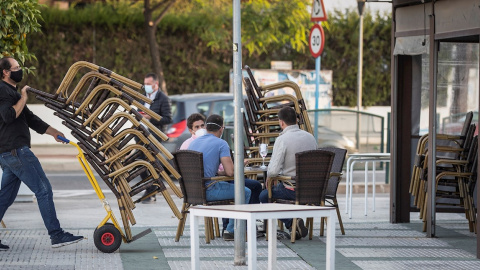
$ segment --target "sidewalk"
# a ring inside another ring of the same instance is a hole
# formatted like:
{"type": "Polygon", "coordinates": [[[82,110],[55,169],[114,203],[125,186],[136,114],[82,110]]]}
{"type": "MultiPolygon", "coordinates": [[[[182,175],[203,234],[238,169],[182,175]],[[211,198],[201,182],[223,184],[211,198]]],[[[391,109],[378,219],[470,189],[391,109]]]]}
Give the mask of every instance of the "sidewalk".
{"type": "MultiPolygon", "coordinates": [[[[161,197],[157,197],[157,204],[138,204],[134,212],[138,223],[132,227],[134,233],[149,228],[154,229],[152,233],[132,243],[123,243],[118,251],[112,254],[103,254],[96,249],[92,239],[94,229],[106,214],[93,191],[77,193],[68,190],[53,192],[60,222],[67,231],[86,236],[86,240],[63,248],[52,249],[37,207],[36,203],[14,203],[4,219],[8,229],[0,229],[0,238],[3,243],[10,245],[11,250],[0,253],[0,269],[190,269],[190,238],[188,220],[184,233],[179,242],[174,242],[177,220],[161,197]]],[[[376,213],[369,209],[368,216],[363,215],[363,196],[355,193],[353,201],[353,218],[349,219],[344,213],[345,205],[343,196],[339,197],[341,212],[347,235],[342,236],[337,225],[336,236],[336,269],[480,269],[480,261],[475,258],[476,239],[474,234],[468,232],[468,225],[463,216],[459,214],[438,214],[437,238],[426,238],[421,231],[422,224],[418,220],[418,213],[411,213],[412,224],[389,224],[388,194],[379,194],[376,200],[377,206],[376,213]]],[[[315,220],[314,240],[302,239],[293,244],[283,240],[277,243],[278,269],[325,269],[325,237],[319,238],[319,220],[315,220]]],[[[233,267],[234,242],[225,242],[221,238],[213,240],[208,246],[201,238],[201,269],[247,269],[247,266],[233,267]]],[[[267,242],[261,237],[258,241],[258,269],[267,269],[267,242]]],[[[118,208],[111,192],[106,194],[118,218],[118,208]]],[[[174,198],[176,205],[181,206],[181,199],[174,198]]],[[[373,205],[370,197],[369,205],[373,205]]]]}

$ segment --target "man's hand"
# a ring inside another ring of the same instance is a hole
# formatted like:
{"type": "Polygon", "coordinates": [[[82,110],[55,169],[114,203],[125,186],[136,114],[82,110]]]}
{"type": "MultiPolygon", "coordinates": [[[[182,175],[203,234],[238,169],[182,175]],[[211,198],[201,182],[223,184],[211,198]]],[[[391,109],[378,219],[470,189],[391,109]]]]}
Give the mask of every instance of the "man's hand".
{"type": "Polygon", "coordinates": [[[21,94],[23,98],[25,95],[25,102],[28,98],[27,89],[30,87],[27,85],[25,86],[21,89],[21,94]]]}
{"type": "Polygon", "coordinates": [[[142,114],[145,119],[150,120],[151,118],[151,116],[147,114],[142,114]]]}
{"type": "Polygon", "coordinates": [[[46,131],[45,133],[54,137],[54,138],[57,142],[66,143],[57,137],[59,136],[65,137],[65,135],[61,132],[54,128],[50,126],[49,126],[46,131]]]}

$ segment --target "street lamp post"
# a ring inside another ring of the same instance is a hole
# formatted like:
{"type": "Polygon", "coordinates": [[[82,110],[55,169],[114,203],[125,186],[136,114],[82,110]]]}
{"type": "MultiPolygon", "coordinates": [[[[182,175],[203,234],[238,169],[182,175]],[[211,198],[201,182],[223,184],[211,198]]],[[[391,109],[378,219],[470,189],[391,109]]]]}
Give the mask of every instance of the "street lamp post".
{"type": "Polygon", "coordinates": [[[359,151],[360,147],[360,137],[361,125],[360,110],[362,106],[362,84],[363,62],[363,13],[366,0],[357,0],[359,15],[359,43],[358,62],[357,85],[357,120],[356,143],[356,147],[359,151]]]}

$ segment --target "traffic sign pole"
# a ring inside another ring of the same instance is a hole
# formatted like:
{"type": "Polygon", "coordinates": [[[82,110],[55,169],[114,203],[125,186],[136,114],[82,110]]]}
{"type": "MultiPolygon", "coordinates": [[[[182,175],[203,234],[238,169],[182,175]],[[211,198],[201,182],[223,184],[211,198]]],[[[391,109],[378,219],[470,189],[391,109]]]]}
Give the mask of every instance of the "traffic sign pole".
{"type": "Polygon", "coordinates": [[[315,81],[315,107],[314,126],[314,136],[317,141],[318,141],[318,118],[319,94],[320,74],[321,58],[319,55],[315,60],[315,68],[316,72],[315,81]]]}

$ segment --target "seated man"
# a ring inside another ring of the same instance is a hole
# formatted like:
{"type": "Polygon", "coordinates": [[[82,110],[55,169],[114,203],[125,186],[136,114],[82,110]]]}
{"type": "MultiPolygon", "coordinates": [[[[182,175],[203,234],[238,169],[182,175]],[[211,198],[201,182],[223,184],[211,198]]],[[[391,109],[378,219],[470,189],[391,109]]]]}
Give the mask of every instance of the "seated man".
{"type": "Polygon", "coordinates": [[[194,113],[188,117],[187,120],[187,126],[189,131],[192,135],[191,137],[183,142],[179,150],[183,150],[188,149],[188,148],[191,142],[197,138],[196,132],[199,130],[204,130],[205,126],[205,118],[202,114],[198,113],[194,113]]]}
{"type": "MultiPolygon", "coordinates": [[[[272,154],[268,168],[267,179],[274,176],[280,175],[291,176],[295,176],[296,172],[295,153],[317,149],[317,144],[313,135],[299,128],[297,124],[297,116],[295,110],[290,107],[284,107],[278,112],[279,124],[282,130],[279,137],[275,141],[272,154]]],[[[290,186],[280,183],[272,187],[272,198],[295,200],[295,190],[290,186]]],[[[295,238],[299,239],[308,235],[308,229],[305,227],[303,219],[297,219],[297,230],[295,238]]],[[[260,203],[268,203],[268,190],[264,189],[260,195],[260,203]]],[[[292,219],[280,219],[284,223],[287,229],[291,230],[292,224],[292,219]]]]}
{"type": "MultiPolygon", "coordinates": [[[[226,141],[220,138],[224,129],[222,116],[216,115],[211,115],[207,120],[206,126],[207,134],[196,139],[191,142],[188,150],[198,151],[203,153],[204,172],[204,177],[212,177],[218,175],[234,176],[234,167],[230,153],[230,149],[226,141]],[[224,171],[218,171],[220,163],[224,166],[224,171]]],[[[207,201],[233,199],[235,195],[234,183],[229,182],[216,182],[206,190],[207,201]]],[[[255,181],[254,189],[256,195],[247,187],[245,187],[245,203],[248,203],[252,201],[258,201],[258,197],[261,190],[261,184],[255,181]],[[255,199],[252,195],[257,196],[255,199]]],[[[223,235],[224,240],[229,241],[234,240],[234,223],[232,218],[229,222],[223,235]]],[[[247,186],[247,178],[245,182],[247,186]]],[[[208,186],[210,183],[206,183],[208,186]]]]}

